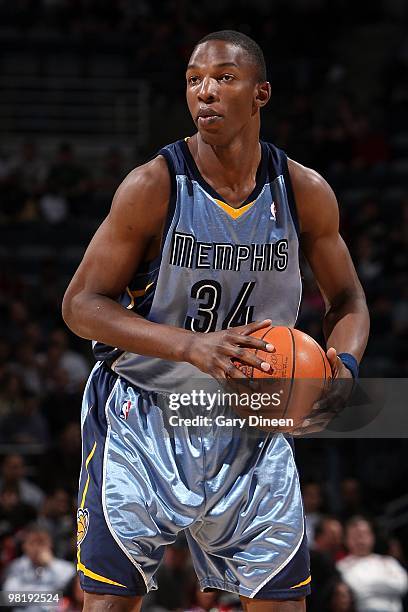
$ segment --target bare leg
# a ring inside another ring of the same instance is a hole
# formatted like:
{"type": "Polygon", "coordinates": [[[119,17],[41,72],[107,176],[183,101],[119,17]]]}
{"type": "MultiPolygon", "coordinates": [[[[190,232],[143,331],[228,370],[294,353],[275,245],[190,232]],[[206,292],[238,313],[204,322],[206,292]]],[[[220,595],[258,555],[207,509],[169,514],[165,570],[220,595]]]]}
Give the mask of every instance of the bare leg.
{"type": "Polygon", "coordinates": [[[288,600],[284,601],[276,600],[263,600],[247,598],[241,596],[240,598],[243,605],[244,612],[306,612],[306,607],[305,598],[297,600],[288,600]]]}
{"type": "Polygon", "coordinates": [[[141,608],[142,598],[141,596],[133,597],[128,597],[104,594],[102,595],[84,592],[84,599],[83,612],[139,612],[141,608]]]}

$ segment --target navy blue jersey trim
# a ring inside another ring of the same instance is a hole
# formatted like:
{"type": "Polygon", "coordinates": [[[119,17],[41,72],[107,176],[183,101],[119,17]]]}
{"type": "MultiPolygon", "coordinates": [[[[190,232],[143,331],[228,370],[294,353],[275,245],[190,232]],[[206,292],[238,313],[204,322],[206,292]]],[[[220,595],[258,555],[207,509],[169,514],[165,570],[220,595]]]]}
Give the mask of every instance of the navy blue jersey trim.
{"type": "Polygon", "coordinates": [[[164,148],[159,151],[159,155],[162,155],[166,161],[168,167],[171,183],[171,190],[165,225],[162,237],[160,251],[160,255],[153,261],[160,263],[163,249],[171,223],[173,219],[176,207],[177,197],[177,183],[176,176],[177,174],[173,156],[167,148],[164,148]]]}
{"type": "MultiPolygon", "coordinates": [[[[203,188],[209,195],[216,199],[223,201],[224,200],[211,185],[207,183],[200,173],[196,163],[186,141],[179,141],[179,142],[191,175],[203,188]]],[[[261,150],[261,160],[257,170],[256,179],[256,184],[254,189],[244,202],[242,202],[238,208],[242,207],[253,201],[258,197],[267,181],[268,167],[268,157],[265,143],[260,140],[261,150]]]]}
{"type": "Polygon", "coordinates": [[[300,228],[297,209],[293,188],[289,171],[287,157],[286,153],[284,151],[280,151],[282,160],[282,167],[285,184],[288,198],[288,202],[290,211],[292,218],[298,237],[300,236],[300,228]]]}

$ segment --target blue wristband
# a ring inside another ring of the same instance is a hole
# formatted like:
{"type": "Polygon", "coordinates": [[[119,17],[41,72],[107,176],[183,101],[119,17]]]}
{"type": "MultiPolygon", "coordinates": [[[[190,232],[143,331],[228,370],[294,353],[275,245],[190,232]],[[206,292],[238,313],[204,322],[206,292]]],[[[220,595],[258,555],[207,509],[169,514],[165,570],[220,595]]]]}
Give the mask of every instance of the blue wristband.
{"type": "Polygon", "coordinates": [[[357,379],[358,378],[359,370],[359,365],[356,359],[352,354],[348,353],[340,353],[337,355],[344,365],[351,373],[353,377],[353,379],[357,379]]]}

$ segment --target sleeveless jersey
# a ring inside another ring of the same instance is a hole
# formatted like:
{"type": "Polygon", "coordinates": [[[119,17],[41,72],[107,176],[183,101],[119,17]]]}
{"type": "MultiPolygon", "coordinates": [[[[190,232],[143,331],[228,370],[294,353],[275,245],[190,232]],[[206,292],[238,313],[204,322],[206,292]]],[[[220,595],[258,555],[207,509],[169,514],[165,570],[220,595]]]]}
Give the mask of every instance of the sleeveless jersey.
{"type": "MultiPolygon", "coordinates": [[[[120,299],[121,304],[154,322],[184,328],[194,332],[206,333],[270,318],[274,325],[295,326],[301,298],[298,231],[296,208],[288,168],[286,154],[272,144],[261,142],[262,153],[254,191],[238,210],[225,203],[200,174],[186,142],[180,140],[161,149],[158,153],[166,158],[171,178],[172,190],[160,255],[155,261],[141,267],[120,299]]],[[[206,376],[190,363],[169,361],[122,351],[94,342],[95,358],[107,361],[116,373],[142,389],[166,393],[173,392],[178,383],[187,379],[206,376]]]]}

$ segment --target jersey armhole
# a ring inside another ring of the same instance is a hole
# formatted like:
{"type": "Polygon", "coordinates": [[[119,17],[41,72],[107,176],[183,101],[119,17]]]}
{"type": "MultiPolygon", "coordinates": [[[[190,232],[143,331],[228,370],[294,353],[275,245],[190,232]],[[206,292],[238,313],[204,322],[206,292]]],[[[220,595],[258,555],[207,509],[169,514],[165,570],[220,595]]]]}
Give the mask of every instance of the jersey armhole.
{"type": "Polygon", "coordinates": [[[173,159],[171,154],[165,147],[157,153],[164,158],[167,164],[170,177],[171,189],[167,213],[162,236],[159,259],[161,261],[162,253],[169,229],[173,220],[174,215],[176,207],[177,197],[177,186],[176,173],[173,159]]]}
{"type": "Polygon", "coordinates": [[[298,237],[300,236],[300,227],[296,202],[291,179],[289,171],[287,154],[281,150],[282,163],[282,167],[285,184],[287,192],[288,202],[291,215],[298,237]]]}

